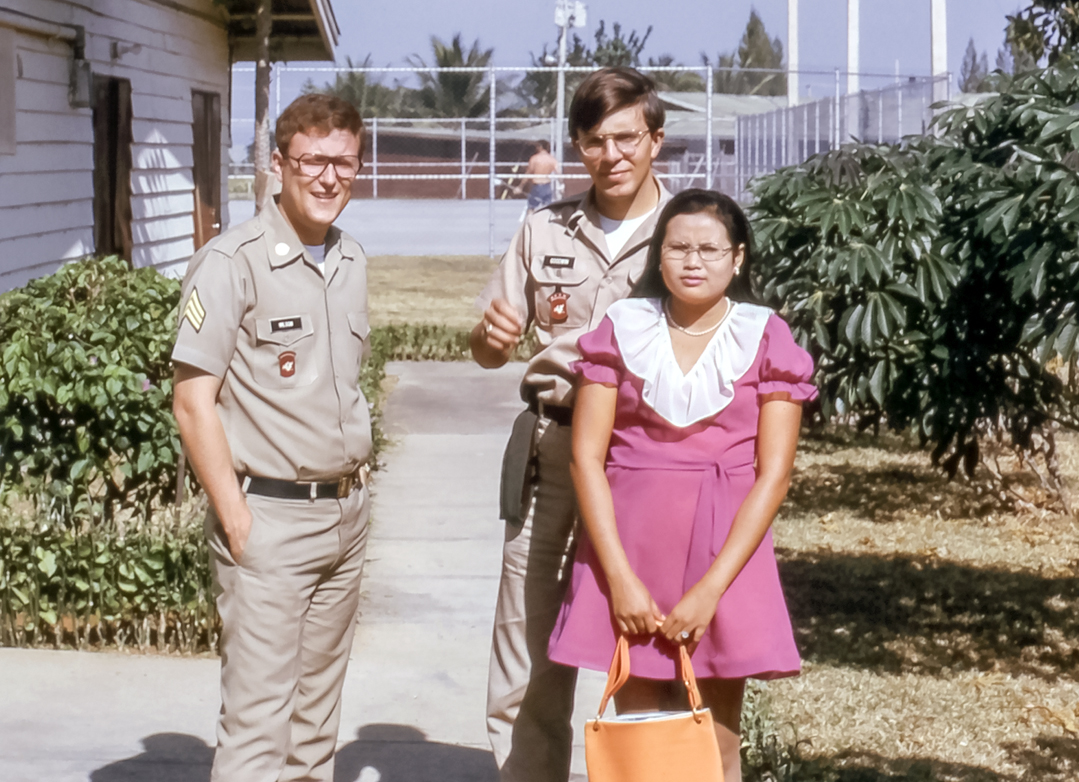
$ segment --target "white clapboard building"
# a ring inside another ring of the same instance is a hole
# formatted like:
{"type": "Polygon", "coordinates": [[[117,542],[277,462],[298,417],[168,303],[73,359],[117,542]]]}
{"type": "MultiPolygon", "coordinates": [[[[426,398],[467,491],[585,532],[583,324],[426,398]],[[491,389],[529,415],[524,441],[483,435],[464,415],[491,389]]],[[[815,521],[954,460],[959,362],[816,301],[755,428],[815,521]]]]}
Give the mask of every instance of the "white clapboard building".
{"type": "MultiPolygon", "coordinates": [[[[230,144],[229,101],[231,63],[254,59],[254,0],[0,0],[0,292],[56,270],[61,264],[91,254],[121,254],[136,267],[154,266],[165,272],[180,272],[194,251],[227,224],[227,150],[230,144]]],[[[329,0],[275,0],[271,57],[276,60],[332,60],[339,33],[329,0]]]]}

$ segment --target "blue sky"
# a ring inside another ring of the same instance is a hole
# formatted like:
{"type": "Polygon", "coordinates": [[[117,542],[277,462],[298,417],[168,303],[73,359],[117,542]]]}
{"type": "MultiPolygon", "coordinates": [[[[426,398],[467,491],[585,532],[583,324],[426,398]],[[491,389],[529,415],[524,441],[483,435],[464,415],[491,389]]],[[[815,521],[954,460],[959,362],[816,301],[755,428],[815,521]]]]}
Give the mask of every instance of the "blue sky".
{"type": "MultiPolygon", "coordinates": [[[[342,35],[338,61],[348,56],[361,61],[370,53],[374,65],[403,65],[406,57],[416,53],[428,59],[432,34],[447,40],[459,31],[468,44],[478,38],[484,48],[495,48],[494,61],[499,66],[528,65],[545,43],[553,45],[557,32],[552,18],[555,0],[333,0],[342,35]]],[[[711,56],[736,49],[752,7],[758,11],[771,35],[786,42],[787,0],[671,0],[663,5],[654,0],[591,0],[588,4],[588,27],[576,32],[590,42],[600,19],[643,33],[650,25],[654,28],[643,55],[671,54],[682,63],[698,65],[702,51],[711,56]]],[[[904,75],[928,75],[930,70],[930,0],[861,0],[862,72],[893,74],[897,59],[904,75]]],[[[991,68],[1001,43],[1007,15],[1020,6],[1020,0],[948,0],[949,64],[953,73],[958,73],[966,44],[972,36],[979,51],[987,51],[991,68]]],[[[846,67],[846,0],[800,0],[802,69],[828,71],[846,67]]],[[[238,73],[234,88],[234,117],[253,117],[253,76],[238,73]]],[[[282,80],[282,100],[286,103],[298,90],[305,76],[293,74],[282,80]]],[[[831,92],[833,77],[802,78],[816,96],[831,92]]],[[[234,128],[238,144],[249,133],[238,124],[234,128]]],[[[863,89],[878,86],[873,79],[862,79],[863,89]]],[[[326,81],[327,75],[316,75],[316,82],[326,81]]]]}

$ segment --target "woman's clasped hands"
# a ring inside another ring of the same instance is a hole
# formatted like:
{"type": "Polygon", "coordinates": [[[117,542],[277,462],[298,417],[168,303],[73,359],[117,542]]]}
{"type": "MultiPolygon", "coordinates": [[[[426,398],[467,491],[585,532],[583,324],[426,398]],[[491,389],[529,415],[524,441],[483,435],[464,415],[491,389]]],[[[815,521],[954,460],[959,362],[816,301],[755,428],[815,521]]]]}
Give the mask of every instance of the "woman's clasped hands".
{"type": "Polygon", "coordinates": [[[716,612],[719,599],[703,582],[697,584],[684,594],[669,615],[665,615],[659,608],[648,589],[634,573],[630,572],[621,577],[610,580],[612,612],[619,631],[627,636],[659,634],[674,644],[685,644],[692,654],[716,612]]]}

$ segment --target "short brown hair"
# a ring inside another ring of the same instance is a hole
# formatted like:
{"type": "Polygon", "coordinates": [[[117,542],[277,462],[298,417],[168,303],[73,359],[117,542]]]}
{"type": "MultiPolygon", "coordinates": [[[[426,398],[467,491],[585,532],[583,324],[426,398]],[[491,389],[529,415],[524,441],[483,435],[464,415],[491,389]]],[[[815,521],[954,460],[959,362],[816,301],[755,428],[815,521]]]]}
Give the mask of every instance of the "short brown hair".
{"type": "Polygon", "coordinates": [[[570,138],[576,140],[580,133],[589,131],[600,123],[608,115],[618,110],[637,105],[641,105],[648,130],[653,133],[663,127],[665,120],[665,112],[658,96],[654,79],[630,67],[611,67],[599,70],[589,75],[579,86],[570,105],[568,128],[570,138]]]}
{"type": "Polygon", "coordinates": [[[546,152],[550,152],[550,143],[544,139],[540,139],[535,142],[536,147],[541,148],[546,152]]]}
{"type": "Polygon", "coordinates": [[[335,96],[319,93],[311,93],[300,96],[290,103],[277,119],[275,133],[276,144],[282,155],[287,156],[292,137],[298,133],[307,133],[313,130],[321,134],[328,134],[335,130],[346,130],[359,138],[361,159],[364,151],[364,130],[362,118],[356,108],[348,102],[335,96]]]}

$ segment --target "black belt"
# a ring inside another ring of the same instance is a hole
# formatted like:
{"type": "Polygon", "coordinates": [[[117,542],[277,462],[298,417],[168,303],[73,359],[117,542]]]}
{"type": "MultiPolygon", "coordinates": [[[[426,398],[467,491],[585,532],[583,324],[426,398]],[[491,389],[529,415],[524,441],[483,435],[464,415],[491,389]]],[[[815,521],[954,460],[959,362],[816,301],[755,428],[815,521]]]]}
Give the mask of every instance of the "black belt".
{"type": "Polygon", "coordinates": [[[331,498],[338,499],[348,497],[353,490],[364,485],[367,471],[365,466],[332,482],[298,482],[254,476],[238,476],[244,493],[281,499],[306,500],[327,499],[331,498]]]}
{"type": "Polygon", "coordinates": [[[539,401],[533,396],[529,402],[529,410],[534,414],[553,421],[561,426],[568,427],[572,426],[573,408],[564,406],[543,403],[541,413],[539,401]]]}

